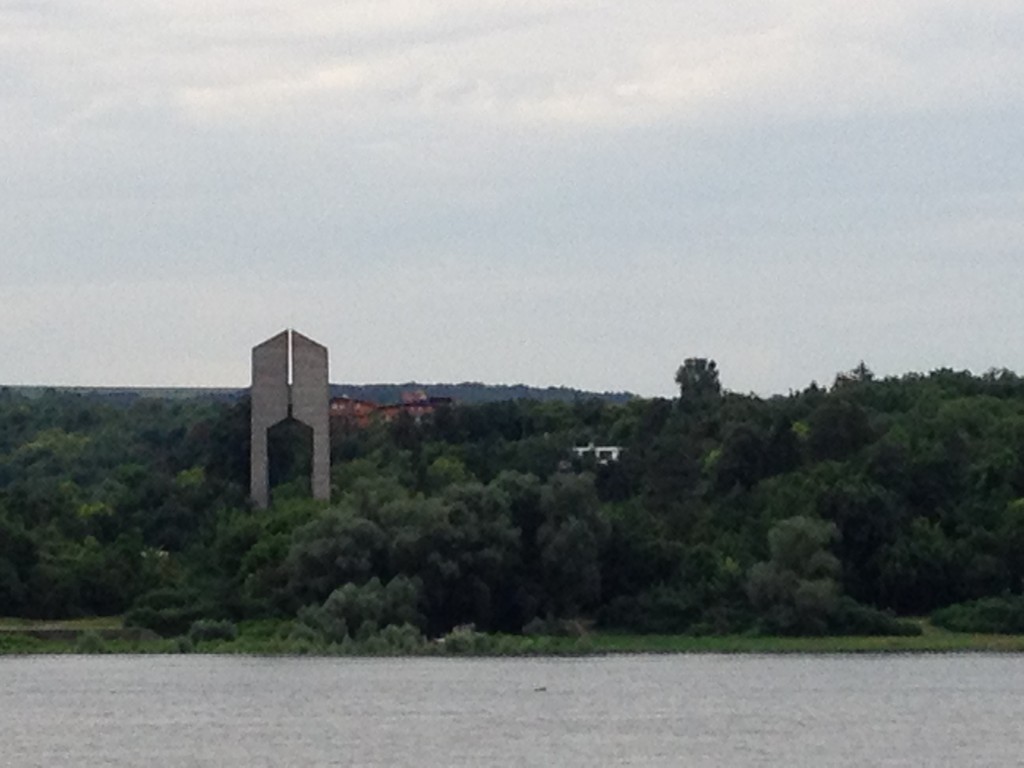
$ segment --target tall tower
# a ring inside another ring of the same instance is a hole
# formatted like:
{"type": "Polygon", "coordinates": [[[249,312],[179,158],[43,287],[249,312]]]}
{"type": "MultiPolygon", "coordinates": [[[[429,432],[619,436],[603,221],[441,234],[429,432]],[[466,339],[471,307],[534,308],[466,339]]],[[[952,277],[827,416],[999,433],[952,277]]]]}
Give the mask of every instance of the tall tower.
{"type": "Polygon", "coordinates": [[[289,328],[252,349],[250,494],[255,507],[266,508],[269,504],[268,429],[290,417],[310,427],[313,433],[311,488],[314,499],[330,500],[329,385],[328,351],[325,347],[289,328]]]}

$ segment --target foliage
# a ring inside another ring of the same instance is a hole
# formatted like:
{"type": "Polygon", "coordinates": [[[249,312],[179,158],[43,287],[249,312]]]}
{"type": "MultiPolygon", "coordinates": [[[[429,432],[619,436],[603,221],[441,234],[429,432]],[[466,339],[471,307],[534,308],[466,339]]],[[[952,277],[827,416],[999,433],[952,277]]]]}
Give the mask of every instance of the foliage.
{"type": "MultiPolygon", "coordinates": [[[[562,633],[563,627],[609,627],[628,632],[726,635],[751,631],[791,634],[898,634],[916,629],[894,616],[935,614],[950,626],[1014,627],[1014,606],[1024,588],[1024,380],[1004,369],[978,376],[949,370],[880,379],[862,363],[823,386],[767,399],[725,391],[714,360],[693,357],[677,370],[678,398],[561,398],[454,404],[419,422],[410,418],[363,428],[334,424],[333,502],[327,505],[306,499],[304,432],[288,427],[274,434],[274,503],[265,511],[246,504],[249,407],[246,399],[118,396],[0,390],[0,615],[39,619],[124,614],[126,624],[175,638],[211,621],[288,626],[283,634],[258,638],[243,631],[230,645],[341,653],[416,645],[472,624],[476,634],[562,633]],[[623,447],[618,463],[575,462],[570,447],[591,442],[623,447]]],[[[490,642],[462,633],[453,645],[490,642]]]]}
{"type": "Polygon", "coordinates": [[[676,373],[675,380],[680,388],[680,401],[684,404],[693,404],[706,402],[721,396],[721,385],[716,362],[705,358],[688,358],[676,373]]]}
{"type": "Polygon", "coordinates": [[[83,654],[91,654],[104,653],[106,650],[106,644],[101,635],[93,630],[87,630],[79,635],[75,643],[75,652],[83,654]]]}
{"type": "Polygon", "coordinates": [[[797,516],[782,521],[772,528],[768,535],[770,559],[756,564],[750,569],[747,588],[752,605],[761,613],[764,631],[769,634],[827,634],[830,620],[838,605],[838,587],[835,577],[839,573],[840,561],[825,548],[836,535],[834,526],[811,518],[797,516]]]}
{"type": "Polygon", "coordinates": [[[187,637],[195,644],[205,641],[216,640],[232,641],[238,636],[238,629],[235,623],[228,620],[220,620],[203,619],[193,622],[189,629],[187,637]]]}
{"type": "Polygon", "coordinates": [[[673,634],[689,632],[701,615],[700,605],[693,595],[682,589],[674,589],[661,584],[634,596],[620,596],[611,601],[602,611],[601,621],[604,626],[613,628],[626,629],[645,634],[673,634]]]}
{"type": "Polygon", "coordinates": [[[891,611],[883,611],[858,603],[847,595],[840,599],[834,618],[833,634],[851,636],[915,636],[923,634],[921,625],[913,621],[897,619],[891,611]]]}
{"type": "Polygon", "coordinates": [[[932,615],[932,622],[938,626],[957,632],[1018,634],[1024,634],[1024,596],[1016,595],[1005,595],[998,597],[991,597],[965,603],[955,604],[939,610],[932,615]]]}
{"type": "Polygon", "coordinates": [[[365,639],[378,633],[381,629],[393,626],[415,626],[424,623],[417,609],[419,601],[419,587],[405,576],[397,576],[384,586],[378,578],[374,577],[362,585],[347,583],[333,591],[321,606],[306,606],[299,611],[298,617],[301,624],[315,630],[328,642],[340,642],[347,638],[365,639]]]}
{"type": "Polygon", "coordinates": [[[439,641],[447,654],[487,654],[493,649],[495,642],[494,637],[476,630],[472,624],[455,627],[439,641]]]}
{"type": "Polygon", "coordinates": [[[181,591],[165,588],[152,591],[141,595],[125,615],[125,626],[149,629],[165,637],[186,634],[198,622],[204,618],[223,613],[222,607],[207,599],[202,599],[197,591],[189,590],[181,591]]]}

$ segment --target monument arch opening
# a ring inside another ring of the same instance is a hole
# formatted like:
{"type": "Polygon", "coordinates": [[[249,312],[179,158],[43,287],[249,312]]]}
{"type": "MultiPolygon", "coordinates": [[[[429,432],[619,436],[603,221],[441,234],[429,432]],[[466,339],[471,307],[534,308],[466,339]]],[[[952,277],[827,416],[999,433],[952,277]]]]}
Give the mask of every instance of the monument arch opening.
{"type": "Polygon", "coordinates": [[[313,448],[313,428],[293,418],[289,417],[269,428],[267,442],[268,460],[267,464],[268,478],[268,488],[271,500],[277,498],[277,489],[287,490],[287,496],[310,496],[312,491],[311,487],[313,448]]]}
{"type": "Polygon", "coordinates": [[[316,499],[325,501],[330,499],[329,374],[328,351],[325,347],[289,328],[252,349],[250,492],[253,504],[259,508],[266,508],[270,501],[269,431],[276,425],[291,420],[299,422],[313,431],[309,474],[311,495],[316,499]]]}

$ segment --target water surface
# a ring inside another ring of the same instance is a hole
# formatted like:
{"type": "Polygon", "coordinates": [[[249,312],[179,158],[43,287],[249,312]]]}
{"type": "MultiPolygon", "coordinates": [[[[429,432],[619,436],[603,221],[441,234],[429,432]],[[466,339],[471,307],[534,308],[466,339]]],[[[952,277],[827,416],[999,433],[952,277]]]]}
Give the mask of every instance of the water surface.
{"type": "Polygon", "coordinates": [[[863,656],[756,656],[678,655],[534,660],[251,658],[187,656],[49,656],[0,658],[0,765],[13,766],[581,766],[1004,766],[1021,764],[1023,751],[1018,734],[1024,722],[1024,658],[1007,655],[863,656]]]}

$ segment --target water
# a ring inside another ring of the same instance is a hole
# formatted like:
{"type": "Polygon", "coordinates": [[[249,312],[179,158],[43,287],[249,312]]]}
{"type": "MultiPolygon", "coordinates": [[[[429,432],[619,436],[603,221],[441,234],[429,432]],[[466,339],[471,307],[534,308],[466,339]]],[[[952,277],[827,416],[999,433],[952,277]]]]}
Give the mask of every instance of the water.
{"type": "Polygon", "coordinates": [[[0,658],[0,766],[588,766],[1010,766],[1024,762],[1018,734],[1024,719],[1024,658],[999,655],[941,655],[933,656],[667,656],[532,660],[242,658],[187,656],[77,656],[0,658]]]}

